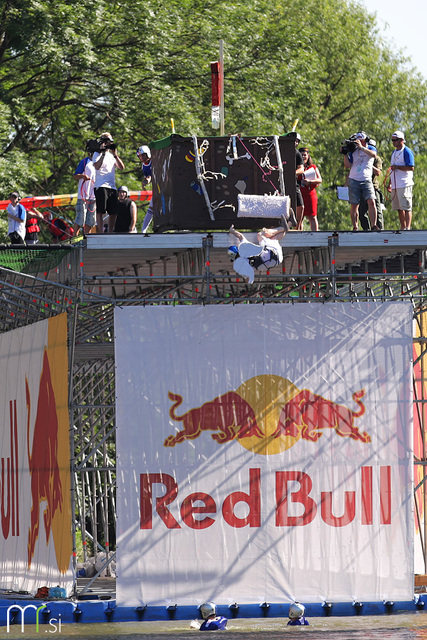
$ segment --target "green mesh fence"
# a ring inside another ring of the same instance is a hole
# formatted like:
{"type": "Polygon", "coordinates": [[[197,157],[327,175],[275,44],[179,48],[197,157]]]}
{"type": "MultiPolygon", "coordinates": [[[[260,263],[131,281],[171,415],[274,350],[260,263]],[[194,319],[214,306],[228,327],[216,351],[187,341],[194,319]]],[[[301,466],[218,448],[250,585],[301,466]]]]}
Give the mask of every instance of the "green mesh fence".
{"type": "Polygon", "coordinates": [[[30,247],[16,248],[9,245],[0,249],[0,266],[15,271],[32,275],[36,275],[47,272],[59,265],[65,256],[70,253],[73,249],[65,246],[44,248],[40,247],[30,247]]]}

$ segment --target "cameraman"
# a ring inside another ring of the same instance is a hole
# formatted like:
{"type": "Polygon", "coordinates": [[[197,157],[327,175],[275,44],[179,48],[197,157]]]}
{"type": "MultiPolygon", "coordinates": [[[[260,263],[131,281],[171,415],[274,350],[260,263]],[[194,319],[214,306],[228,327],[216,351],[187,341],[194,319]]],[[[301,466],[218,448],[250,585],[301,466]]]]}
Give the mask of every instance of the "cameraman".
{"type": "Polygon", "coordinates": [[[377,224],[377,213],[375,203],[375,193],[372,181],[372,177],[374,160],[377,154],[374,146],[369,144],[368,138],[365,132],[359,132],[350,138],[353,142],[354,150],[344,155],[344,166],[350,170],[348,181],[349,197],[351,208],[351,219],[354,231],[358,231],[359,211],[359,204],[362,197],[366,200],[368,207],[369,217],[372,230],[378,230],[377,224]]]}
{"type": "Polygon", "coordinates": [[[124,162],[118,157],[116,146],[110,133],[105,131],[98,139],[98,149],[93,156],[93,165],[96,171],[94,188],[95,192],[96,206],[97,232],[103,234],[103,219],[106,212],[109,216],[108,228],[109,232],[113,232],[117,214],[117,192],[115,180],[115,169],[124,170],[124,162]]]}

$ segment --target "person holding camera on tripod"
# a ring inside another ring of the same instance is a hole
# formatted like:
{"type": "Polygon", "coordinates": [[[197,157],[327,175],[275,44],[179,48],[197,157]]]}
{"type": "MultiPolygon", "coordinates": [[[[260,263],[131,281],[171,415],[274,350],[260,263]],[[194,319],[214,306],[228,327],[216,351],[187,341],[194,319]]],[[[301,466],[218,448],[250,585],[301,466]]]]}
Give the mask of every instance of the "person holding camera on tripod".
{"type": "Polygon", "coordinates": [[[350,212],[353,231],[358,231],[359,213],[359,204],[362,197],[366,200],[368,207],[369,217],[371,225],[371,229],[378,231],[377,222],[377,213],[375,203],[375,193],[372,178],[374,160],[377,154],[376,149],[373,145],[369,144],[368,136],[363,131],[357,133],[348,140],[346,145],[341,147],[340,151],[344,154],[344,166],[350,170],[348,181],[349,199],[351,207],[350,212]]]}
{"type": "Polygon", "coordinates": [[[97,229],[97,233],[103,233],[103,219],[105,214],[108,213],[108,231],[113,233],[117,215],[118,198],[115,180],[115,175],[116,169],[122,170],[125,168],[123,162],[118,155],[116,146],[110,133],[105,131],[97,140],[98,146],[98,150],[94,153],[92,161],[96,172],[94,188],[95,192],[97,229]]]}

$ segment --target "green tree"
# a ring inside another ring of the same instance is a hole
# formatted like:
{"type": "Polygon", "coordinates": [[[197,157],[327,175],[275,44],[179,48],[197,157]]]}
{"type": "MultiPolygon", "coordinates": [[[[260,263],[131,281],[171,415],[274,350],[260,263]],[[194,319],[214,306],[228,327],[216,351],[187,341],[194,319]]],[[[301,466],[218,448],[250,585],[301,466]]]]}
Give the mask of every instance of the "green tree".
{"type": "Polygon", "coordinates": [[[408,62],[379,39],[374,17],[356,2],[333,3],[329,0],[296,0],[290,5],[277,0],[235,4],[219,0],[122,0],[111,3],[104,0],[60,0],[54,4],[45,0],[0,0],[0,186],[4,198],[12,187],[33,194],[69,192],[76,188],[71,176],[84,151],[85,141],[105,130],[113,132],[126,166],[122,180],[131,188],[139,188],[139,165],[134,151],[142,143],[167,136],[171,131],[171,117],[179,134],[210,135],[210,61],[218,57],[218,41],[223,38],[225,49],[225,84],[226,132],[247,135],[283,134],[290,130],[295,119],[299,119],[298,129],[320,169],[324,180],[320,193],[319,216],[321,228],[349,228],[348,206],[336,200],[336,186],[344,184],[345,174],[339,148],[341,141],[357,130],[363,129],[376,139],[386,167],[391,152],[390,133],[396,129],[406,130],[408,144],[416,154],[414,227],[426,227],[427,211],[421,195],[426,183],[426,83],[408,67],[408,62]]]}

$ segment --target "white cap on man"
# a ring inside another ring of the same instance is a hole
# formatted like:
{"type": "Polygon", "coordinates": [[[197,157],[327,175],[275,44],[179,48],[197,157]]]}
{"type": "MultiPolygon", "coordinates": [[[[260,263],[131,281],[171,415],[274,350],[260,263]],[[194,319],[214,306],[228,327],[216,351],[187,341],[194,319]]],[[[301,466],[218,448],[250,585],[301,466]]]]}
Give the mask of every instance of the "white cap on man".
{"type": "Polygon", "coordinates": [[[129,195],[129,191],[128,187],[123,185],[118,188],[118,192],[123,191],[124,193],[125,191],[127,195],[129,195]]]}
{"type": "Polygon", "coordinates": [[[398,139],[405,140],[405,137],[403,132],[398,130],[398,131],[393,132],[391,137],[394,138],[398,139]]]}
{"type": "Polygon", "coordinates": [[[146,154],[150,159],[151,157],[151,153],[150,149],[147,145],[143,145],[139,147],[136,153],[137,153],[137,156],[146,154]]]}

